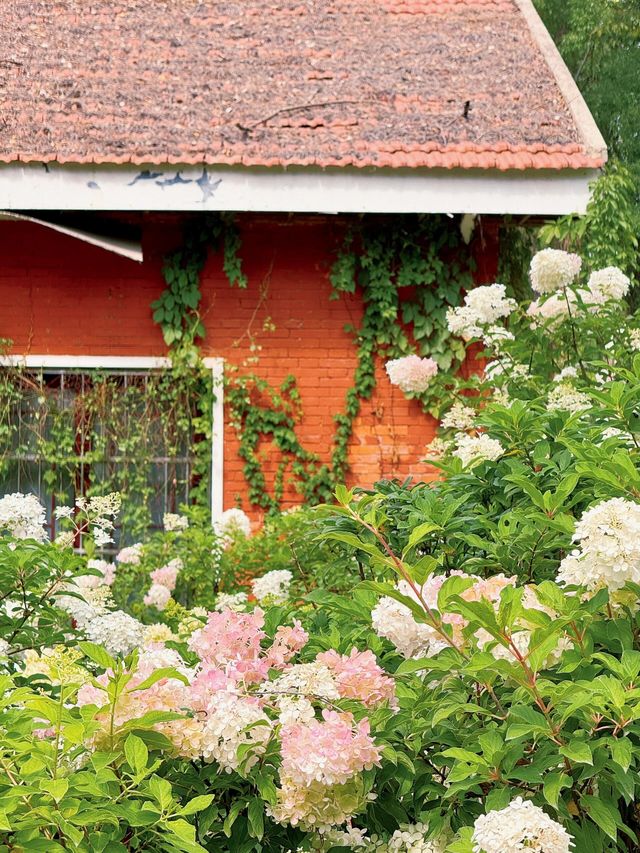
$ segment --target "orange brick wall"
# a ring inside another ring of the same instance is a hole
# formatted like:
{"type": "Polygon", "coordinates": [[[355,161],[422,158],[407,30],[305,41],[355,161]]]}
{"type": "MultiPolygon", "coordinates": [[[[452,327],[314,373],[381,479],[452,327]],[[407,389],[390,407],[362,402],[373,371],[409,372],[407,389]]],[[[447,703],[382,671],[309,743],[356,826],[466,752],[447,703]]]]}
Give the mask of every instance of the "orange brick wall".
{"type": "MultiPolygon", "coordinates": [[[[250,282],[246,290],[231,289],[223,273],[219,254],[211,256],[204,271],[202,308],[207,329],[204,354],[220,356],[237,365],[248,359],[251,331],[261,347],[258,363],[250,368],[275,385],[291,373],[296,376],[305,414],[298,431],[303,445],[328,460],[332,448],[333,415],[341,411],[356,363],[354,346],[343,325],[358,321],[362,308],[359,296],[346,296],[331,302],[328,272],[343,223],[329,217],[256,217],[241,217],[242,261],[250,282]],[[267,316],[274,323],[274,331],[261,331],[267,316]]],[[[166,349],[148,307],[163,289],[160,271],[163,254],[180,243],[178,223],[168,218],[147,216],[143,225],[145,260],[143,266],[29,223],[0,223],[0,336],[13,339],[15,352],[40,354],[163,355],[166,349]]],[[[382,477],[428,477],[430,469],[421,461],[436,424],[388,383],[381,364],[374,398],[364,403],[350,451],[352,481],[367,486],[382,477]]],[[[231,506],[245,490],[235,434],[225,423],[225,507],[231,506]]],[[[479,284],[494,279],[497,254],[496,225],[486,224],[475,236],[479,284]]],[[[264,447],[269,469],[274,472],[278,460],[264,447]]],[[[287,500],[294,502],[297,496],[289,490],[287,500]]]]}

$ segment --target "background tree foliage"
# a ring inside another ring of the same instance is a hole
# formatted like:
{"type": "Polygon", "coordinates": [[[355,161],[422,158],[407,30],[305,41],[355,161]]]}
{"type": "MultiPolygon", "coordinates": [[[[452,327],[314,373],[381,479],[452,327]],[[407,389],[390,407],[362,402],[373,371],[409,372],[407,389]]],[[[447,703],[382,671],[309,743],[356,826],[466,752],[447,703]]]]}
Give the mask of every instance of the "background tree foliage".
{"type": "Polygon", "coordinates": [[[638,176],[640,171],[640,3],[636,0],[536,0],[536,6],[583,94],[605,138],[612,156],[626,164],[638,176]]]}
{"type": "Polygon", "coordinates": [[[537,233],[520,228],[508,228],[503,236],[503,279],[511,280],[517,296],[524,298],[529,287],[526,274],[531,253],[545,245],[554,244],[579,253],[594,266],[618,265],[637,283],[631,300],[637,304],[639,295],[640,261],[637,236],[640,230],[640,0],[534,0],[537,9],[575,79],[606,141],[609,151],[609,162],[602,176],[594,185],[592,200],[584,217],[567,216],[546,225],[537,233]]]}

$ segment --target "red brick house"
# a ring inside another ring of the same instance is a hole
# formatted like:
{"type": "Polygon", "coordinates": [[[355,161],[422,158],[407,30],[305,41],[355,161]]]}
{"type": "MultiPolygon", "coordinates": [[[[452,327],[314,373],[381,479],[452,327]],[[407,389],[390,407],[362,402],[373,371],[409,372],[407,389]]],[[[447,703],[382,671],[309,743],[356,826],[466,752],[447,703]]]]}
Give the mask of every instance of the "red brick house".
{"type": "MultiPolygon", "coordinates": [[[[357,364],[352,337],[343,329],[363,312],[358,292],[330,301],[329,269],[345,227],[362,214],[446,214],[475,216],[472,243],[478,284],[494,280],[498,253],[497,236],[502,216],[552,216],[585,210],[590,184],[607,157],[604,143],[578,91],[529,0],[154,0],[152,13],[144,0],[4,0],[1,6],[0,90],[3,96],[0,139],[0,336],[12,340],[12,354],[44,369],[143,367],[168,353],[150,306],[163,290],[162,257],[179,243],[181,226],[187,218],[218,210],[237,214],[247,289],[230,288],[217,255],[210,257],[201,275],[202,313],[207,333],[201,348],[217,370],[250,354],[248,328],[259,328],[267,316],[274,330],[261,335],[257,372],[275,386],[290,372],[296,377],[304,413],[298,430],[305,447],[328,460],[334,431],[333,416],[341,410],[357,364]]],[[[383,476],[425,475],[424,450],[433,427],[417,405],[390,386],[380,368],[375,394],[363,404],[349,449],[352,480],[367,484],[383,476]]],[[[233,504],[246,490],[234,429],[220,429],[220,407],[215,429],[212,497],[214,514],[233,504]]]]}

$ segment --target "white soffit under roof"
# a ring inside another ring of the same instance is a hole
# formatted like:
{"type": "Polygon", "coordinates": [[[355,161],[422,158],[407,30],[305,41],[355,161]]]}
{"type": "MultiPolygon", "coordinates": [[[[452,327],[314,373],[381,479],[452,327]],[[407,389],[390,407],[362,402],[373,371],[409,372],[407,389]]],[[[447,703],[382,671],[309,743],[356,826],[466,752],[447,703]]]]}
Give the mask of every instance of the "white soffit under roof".
{"type": "Polygon", "coordinates": [[[24,221],[36,224],[66,235],[138,262],[143,263],[143,252],[140,243],[132,240],[124,239],[110,235],[102,235],[44,219],[6,210],[0,210],[0,220],[24,221]]]}

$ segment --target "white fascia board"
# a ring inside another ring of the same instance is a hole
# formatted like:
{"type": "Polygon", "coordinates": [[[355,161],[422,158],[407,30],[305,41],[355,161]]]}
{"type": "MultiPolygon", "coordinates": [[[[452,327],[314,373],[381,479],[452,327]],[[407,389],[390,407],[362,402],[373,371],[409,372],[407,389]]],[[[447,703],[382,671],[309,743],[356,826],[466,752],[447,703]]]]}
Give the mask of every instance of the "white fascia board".
{"type": "Polygon", "coordinates": [[[533,170],[529,171],[404,169],[261,169],[164,165],[147,167],[98,165],[93,166],[25,164],[0,164],[0,209],[13,210],[160,211],[233,211],[333,213],[456,213],[534,215],[550,216],[583,213],[589,199],[589,185],[599,174],[598,170],[533,170]]]}

